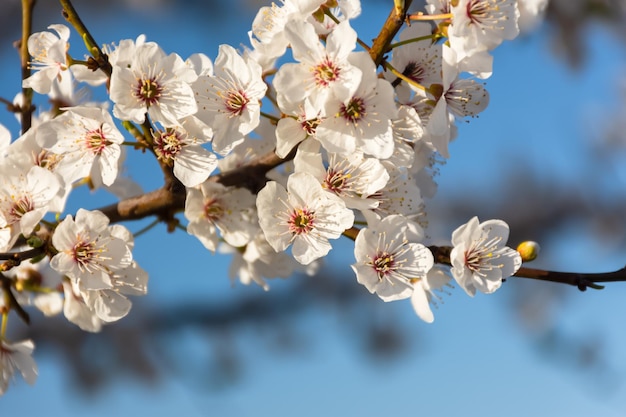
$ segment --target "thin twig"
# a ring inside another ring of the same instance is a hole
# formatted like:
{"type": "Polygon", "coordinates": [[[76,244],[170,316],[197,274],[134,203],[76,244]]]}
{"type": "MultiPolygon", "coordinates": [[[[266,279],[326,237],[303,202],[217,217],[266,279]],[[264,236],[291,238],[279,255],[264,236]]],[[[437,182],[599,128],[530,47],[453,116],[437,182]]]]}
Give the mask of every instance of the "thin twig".
{"type": "MultiPolygon", "coordinates": [[[[22,35],[19,47],[20,49],[21,77],[22,81],[30,77],[31,73],[30,64],[30,55],[28,49],[28,40],[31,34],[32,28],[32,13],[36,0],[22,0],[22,35]]],[[[21,121],[21,132],[24,133],[29,130],[32,124],[32,116],[34,109],[32,105],[33,93],[33,89],[22,87],[22,102],[20,107],[21,121]]]]}
{"type": "Polygon", "coordinates": [[[25,260],[27,260],[36,257],[45,253],[45,245],[21,252],[5,253],[0,253],[0,260],[5,260],[14,261],[18,263],[18,264],[25,260]]]}
{"type": "Polygon", "coordinates": [[[9,301],[8,303],[10,308],[14,309],[17,314],[26,324],[30,324],[30,316],[23,308],[20,304],[15,297],[11,288],[12,286],[13,280],[0,273],[0,281],[5,297],[7,297],[9,301]]]}
{"type": "Polygon", "coordinates": [[[89,31],[83,23],[70,0],[60,0],[61,6],[62,4],[64,18],[70,23],[81,36],[89,52],[93,57],[101,70],[110,78],[112,71],[112,66],[108,60],[108,56],[103,52],[89,31]]]}

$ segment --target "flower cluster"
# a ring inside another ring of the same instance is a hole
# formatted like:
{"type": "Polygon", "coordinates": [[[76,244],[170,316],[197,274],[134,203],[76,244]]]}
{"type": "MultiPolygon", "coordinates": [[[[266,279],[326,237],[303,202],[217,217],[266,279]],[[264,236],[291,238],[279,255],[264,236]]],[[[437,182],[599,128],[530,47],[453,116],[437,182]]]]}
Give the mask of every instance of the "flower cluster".
{"type": "Polygon", "coordinates": [[[18,371],[32,384],[37,370],[31,356],[34,346],[31,340],[15,343],[6,340],[4,325],[14,299],[20,306],[33,305],[47,315],[62,314],[82,329],[94,332],[128,314],[132,305],[129,297],[147,294],[147,274],[132,257],[134,237],[124,226],[113,224],[102,211],[81,209],[63,217],[71,190],[80,185],[107,189],[123,200],[141,192],[122,175],[125,145],[154,155],[165,174],[167,192],[183,191],[159,218],[176,225],[175,213],[183,211],[186,229],[210,251],[234,253],[231,274],[246,284],[254,282],[268,290],[267,278],[287,277],[297,270],[312,274],[340,236],[353,238],[356,281],[385,302],[410,298],[417,315],[428,323],[434,321],[431,305],[441,298],[438,292],[454,281],[470,295],[493,292],[522,265],[519,253],[507,247],[508,227],[502,220],[470,221],[453,232],[448,260],[435,257],[429,245],[427,200],[436,194],[436,164],[451,156],[450,143],[456,136],[456,120],[479,115],[490,99],[482,81],[492,75],[492,49],[519,34],[520,9],[528,19],[538,16],[542,7],[528,8],[523,0],[427,0],[426,10],[407,17],[415,22],[401,30],[391,52],[380,51],[378,60],[360,41],[352,23],[362,10],[359,0],[284,0],[283,4],[260,8],[250,33],[251,48],[241,51],[223,44],[214,61],[200,53],[185,58],[165,50],[142,36],[100,49],[92,44],[96,60],[79,61],[68,56],[69,27],[57,24],[31,36],[27,43],[34,72],[22,85],[64,104],[42,113],[16,140],[0,125],[0,252],[19,251],[39,262],[6,265],[1,276],[6,293],[2,307],[3,325],[0,337],[0,393],[4,392],[13,372],[18,371]],[[109,103],[84,102],[75,87],[80,83],[107,87],[109,103]],[[263,165],[267,154],[279,162],[263,165]],[[285,62],[287,48],[293,60],[285,62]]]}

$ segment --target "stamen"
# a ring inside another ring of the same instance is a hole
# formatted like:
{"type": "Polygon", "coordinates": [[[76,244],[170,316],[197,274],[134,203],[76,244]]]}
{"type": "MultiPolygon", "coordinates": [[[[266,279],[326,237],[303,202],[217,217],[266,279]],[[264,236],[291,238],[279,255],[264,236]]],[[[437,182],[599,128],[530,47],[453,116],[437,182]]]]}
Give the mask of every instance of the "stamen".
{"type": "Polygon", "coordinates": [[[288,221],[289,229],[292,234],[297,235],[307,234],[313,230],[315,225],[315,213],[307,208],[298,208],[293,210],[290,217],[288,221]]]}
{"type": "Polygon", "coordinates": [[[133,94],[138,100],[142,102],[148,107],[152,105],[157,104],[161,98],[164,91],[163,87],[159,81],[160,77],[156,76],[150,77],[143,77],[137,80],[133,94]]]}
{"type": "Polygon", "coordinates": [[[22,195],[14,201],[8,213],[9,215],[8,223],[14,223],[20,220],[22,216],[31,211],[35,209],[35,205],[32,199],[29,195],[22,195]]]}
{"type": "Polygon", "coordinates": [[[206,200],[204,204],[204,215],[207,220],[211,222],[215,222],[221,218],[224,215],[225,211],[219,199],[215,198],[211,198],[206,200]]]}
{"type": "Polygon", "coordinates": [[[160,131],[154,138],[154,150],[156,155],[159,160],[170,166],[172,166],[177,155],[182,149],[185,144],[181,134],[175,130],[169,129],[165,131],[160,131]]]}
{"type": "Polygon", "coordinates": [[[331,61],[329,57],[325,57],[323,61],[316,66],[311,69],[315,82],[318,87],[326,87],[332,83],[338,80],[341,72],[341,68],[331,61]]]}
{"type": "Polygon", "coordinates": [[[87,131],[83,137],[84,142],[86,147],[89,151],[95,155],[100,155],[104,150],[108,146],[112,144],[106,137],[104,133],[101,125],[99,128],[87,131]]]}
{"type": "Polygon", "coordinates": [[[351,99],[347,105],[342,104],[340,110],[340,114],[343,118],[352,123],[355,124],[366,116],[366,110],[364,100],[360,98],[356,97],[351,99]]]}

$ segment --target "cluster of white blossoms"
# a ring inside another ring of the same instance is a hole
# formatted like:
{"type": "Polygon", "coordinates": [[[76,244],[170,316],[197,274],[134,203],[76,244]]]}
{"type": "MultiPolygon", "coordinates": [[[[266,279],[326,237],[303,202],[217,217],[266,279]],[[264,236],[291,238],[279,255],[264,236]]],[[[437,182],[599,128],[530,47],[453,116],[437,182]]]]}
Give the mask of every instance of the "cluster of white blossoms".
{"type": "Polygon", "coordinates": [[[149,151],[185,190],[184,225],[209,251],[234,253],[231,273],[246,284],[253,282],[268,290],[267,278],[285,278],[300,270],[312,274],[342,235],[354,240],[356,281],[385,302],[409,298],[418,316],[429,323],[434,319],[431,305],[441,298],[437,291],[455,282],[469,294],[493,292],[522,265],[519,253],[506,246],[508,227],[501,219],[481,222],[475,217],[452,233],[448,260],[439,258],[429,243],[426,201],[436,194],[435,165],[450,155],[449,143],[456,137],[455,120],[475,116],[487,107],[489,97],[482,81],[492,74],[491,49],[518,35],[521,10],[527,22],[539,18],[547,1],[513,0],[428,0],[425,12],[412,14],[379,67],[362,47],[351,21],[361,14],[360,0],[284,0],[281,5],[260,8],[250,33],[251,48],[241,51],[222,44],[214,61],[199,53],[185,59],[141,37],[104,48],[111,71],[90,68],[68,55],[69,28],[59,23],[29,37],[28,46],[34,72],[22,85],[63,105],[38,114],[31,127],[12,142],[7,128],[0,128],[0,252],[13,254],[2,267],[0,355],[0,395],[16,370],[31,384],[36,376],[32,341],[10,342],[5,334],[9,311],[32,305],[48,316],[63,313],[69,321],[92,333],[130,313],[130,297],[147,294],[147,274],[133,258],[134,236],[122,225],[113,225],[102,211],[80,209],[74,214],[64,214],[71,190],[81,184],[108,189],[123,200],[137,194],[137,189],[123,176],[124,148],[149,151]],[[224,185],[215,174],[229,173],[272,151],[286,163],[264,172],[260,189],[245,185],[224,185]],[[110,103],[84,102],[76,86],[82,83],[107,89],[110,103]]]}

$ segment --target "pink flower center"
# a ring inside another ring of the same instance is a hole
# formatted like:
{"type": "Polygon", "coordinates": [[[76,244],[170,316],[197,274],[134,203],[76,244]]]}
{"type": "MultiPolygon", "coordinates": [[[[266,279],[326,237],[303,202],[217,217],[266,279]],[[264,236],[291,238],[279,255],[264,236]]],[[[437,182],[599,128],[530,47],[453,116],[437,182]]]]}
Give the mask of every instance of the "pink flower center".
{"type": "Polygon", "coordinates": [[[96,129],[86,132],[84,136],[85,145],[87,149],[95,155],[100,155],[107,146],[111,145],[111,142],[106,138],[104,133],[101,127],[96,129]]]}
{"type": "Polygon", "coordinates": [[[339,194],[347,187],[347,183],[351,176],[347,173],[343,171],[335,170],[331,168],[327,172],[327,174],[324,180],[323,187],[335,193],[335,194],[339,194]]]}
{"type": "Polygon", "coordinates": [[[502,264],[494,264],[493,262],[501,256],[502,249],[499,246],[502,237],[494,237],[490,239],[481,238],[472,242],[472,244],[465,252],[464,262],[466,267],[473,272],[483,276],[485,271],[491,270],[495,268],[501,268],[502,264]]]}
{"type": "Polygon", "coordinates": [[[307,134],[307,135],[311,136],[315,135],[315,132],[317,127],[321,122],[322,121],[318,118],[314,118],[316,119],[306,120],[302,120],[301,119],[300,124],[302,128],[307,134]]]}
{"type": "Polygon", "coordinates": [[[219,94],[224,101],[224,105],[227,112],[231,114],[231,116],[240,116],[245,110],[250,100],[246,95],[245,91],[241,90],[233,91],[235,90],[230,90],[219,94]]]}
{"type": "Polygon", "coordinates": [[[421,84],[424,79],[425,74],[425,70],[422,66],[415,62],[409,62],[403,71],[403,75],[416,82],[421,84]]]}
{"type": "Polygon", "coordinates": [[[17,222],[21,219],[23,215],[35,209],[34,203],[31,198],[27,195],[21,195],[18,199],[14,201],[9,210],[9,217],[8,222],[11,223],[17,222]]]}
{"type": "Polygon", "coordinates": [[[33,161],[34,165],[36,165],[51,171],[54,170],[62,158],[62,156],[55,154],[44,149],[42,149],[39,153],[33,156],[33,161]]]}
{"type": "Polygon", "coordinates": [[[315,222],[315,213],[306,208],[300,209],[295,209],[292,213],[288,221],[290,233],[298,235],[303,234],[307,234],[313,230],[315,222]]]}
{"type": "Polygon", "coordinates": [[[371,264],[374,269],[378,275],[379,280],[383,280],[384,277],[389,274],[396,269],[396,263],[394,258],[394,254],[390,254],[387,252],[379,252],[374,258],[371,264]]]}
{"type": "Polygon", "coordinates": [[[141,101],[145,103],[147,107],[158,103],[163,93],[163,88],[155,77],[147,79],[139,79],[135,87],[134,96],[141,101]]]}
{"type": "Polygon", "coordinates": [[[169,130],[165,131],[159,131],[154,138],[153,148],[158,159],[168,165],[171,166],[174,162],[175,157],[181,150],[184,144],[182,139],[180,133],[174,130],[169,130]]]}
{"type": "Polygon", "coordinates": [[[72,250],[72,255],[74,262],[78,264],[78,265],[81,270],[89,270],[93,262],[97,257],[99,252],[96,247],[95,242],[89,241],[84,240],[79,236],[72,250]]]}
{"type": "Polygon", "coordinates": [[[364,100],[360,98],[356,97],[351,99],[347,105],[342,104],[340,109],[340,113],[343,118],[352,123],[355,124],[360,120],[365,117],[365,107],[364,100]]]}
{"type": "Polygon", "coordinates": [[[322,87],[326,87],[330,84],[338,79],[341,71],[341,68],[334,63],[327,57],[324,60],[312,69],[313,74],[316,85],[322,87]]]}
{"type": "Polygon", "coordinates": [[[225,211],[221,204],[220,200],[216,198],[211,198],[206,200],[204,204],[204,215],[207,220],[211,222],[214,222],[218,220],[223,216],[225,211]]]}
{"type": "Polygon", "coordinates": [[[472,0],[467,3],[466,10],[467,15],[472,23],[481,24],[484,20],[488,18],[488,14],[490,10],[489,4],[483,0],[472,0]]]}

